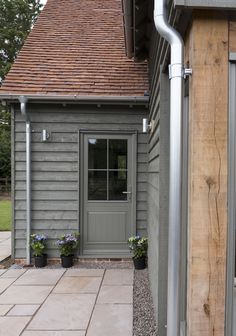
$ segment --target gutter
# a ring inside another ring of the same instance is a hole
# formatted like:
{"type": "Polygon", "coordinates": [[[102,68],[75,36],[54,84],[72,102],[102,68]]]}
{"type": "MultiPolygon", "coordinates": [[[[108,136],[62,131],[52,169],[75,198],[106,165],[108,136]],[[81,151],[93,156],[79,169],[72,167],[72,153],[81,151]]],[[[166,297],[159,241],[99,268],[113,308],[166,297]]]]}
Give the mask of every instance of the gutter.
{"type": "Polygon", "coordinates": [[[183,62],[183,54],[184,44],[182,38],[176,30],[169,24],[166,10],[167,0],[155,0],[154,11],[154,20],[156,28],[160,35],[169,42],[171,49],[171,63],[169,66],[170,90],[170,155],[169,172],[170,176],[169,197],[169,225],[168,248],[168,283],[167,306],[167,336],[180,336],[180,313],[179,309],[180,289],[180,274],[181,270],[180,266],[181,248],[181,202],[182,172],[182,120],[183,98],[183,78],[192,73],[191,69],[184,69],[183,62]]]}
{"type": "MultiPolygon", "coordinates": [[[[72,102],[88,104],[94,103],[92,104],[102,103],[107,104],[111,103],[130,104],[135,104],[140,105],[149,103],[149,96],[91,96],[69,95],[32,95],[27,95],[27,94],[23,96],[29,101],[54,101],[52,102],[59,101],[72,102]]],[[[22,96],[18,94],[8,94],[0,93],[0,100],[18,101],[22,96]]]]}
{"type": "Polygon", "coordinates": [[[31,223],[31,124],[29,114],[27,113],[26,106],[28,100],[27,97],[23,96],[19,96],[18,98],[20,102],[20,109],[22,114],[25,118],[26,124],[26,261],[27,265],[30,265],[31,260],[30,251],[30,245],[31,223]]]}

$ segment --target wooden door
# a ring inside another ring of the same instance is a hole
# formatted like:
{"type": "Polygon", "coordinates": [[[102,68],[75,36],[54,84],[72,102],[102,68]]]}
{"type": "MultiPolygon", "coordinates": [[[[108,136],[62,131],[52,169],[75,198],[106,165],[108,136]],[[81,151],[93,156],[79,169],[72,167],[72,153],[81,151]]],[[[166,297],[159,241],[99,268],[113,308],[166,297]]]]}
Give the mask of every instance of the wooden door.
{"type": "Polygon", "coordinates": [[[136,163],[134,149],[135,134],[83,134],[83,155],[82,162],[83,196],[82,237],[82,254],[97,257],[120,257],[129,255],[127,240],[130,235],[134,234],[134,220],[135,216],[134,212],[136,173],[136,163]]]}

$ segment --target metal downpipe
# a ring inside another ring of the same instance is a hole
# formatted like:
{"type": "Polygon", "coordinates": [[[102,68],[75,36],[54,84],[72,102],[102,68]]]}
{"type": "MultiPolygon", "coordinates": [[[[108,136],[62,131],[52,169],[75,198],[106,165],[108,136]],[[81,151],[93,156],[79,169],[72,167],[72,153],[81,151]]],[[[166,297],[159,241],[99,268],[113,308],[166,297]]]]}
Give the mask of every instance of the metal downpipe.
{"type": "Polygon", "coordinates": [[[180,246],[181,242],[181,187],[182,183],[181,179],[182,163],[181,165],[182,151],[182,115],[183,93],[183,41],[180,35],[168,23],[166,11],[166,4],[165,0],[155,0],[154,13],[154,20],[156,28],[160,35],[170,43],[171,51],[171,63],[169,67],[170,87],[170,157],[169,172],[170,176],[169,197],[169,225],[168,248],[168,284],[167,307],[167,336],[179,336],[180,332],[179,309],[180,285],[180,260],[181,250],[180,246]]]}
{"type": "Polygon", "coordinates": [[[27,265],[30,265],[31,260],[30,249],[30,245],[31,223],[31,124],[30,120],[29,115],[26,110],[26,108],[27,98],[24,96],[20,96],[19,99],[20,103],[20,107],[22,115],[25,117],[26,123],[26,261],[27,265]]]}

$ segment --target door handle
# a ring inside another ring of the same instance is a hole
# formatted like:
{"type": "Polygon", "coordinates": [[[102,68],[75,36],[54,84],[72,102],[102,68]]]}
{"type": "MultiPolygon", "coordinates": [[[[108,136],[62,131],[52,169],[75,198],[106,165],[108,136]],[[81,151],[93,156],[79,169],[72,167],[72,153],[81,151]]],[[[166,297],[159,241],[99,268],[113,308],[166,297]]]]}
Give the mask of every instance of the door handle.
{"type": "Polygon", "coordinates": [[[122,194],[131,194],[133,192],[129,191],[123,191],[122,194]]]}

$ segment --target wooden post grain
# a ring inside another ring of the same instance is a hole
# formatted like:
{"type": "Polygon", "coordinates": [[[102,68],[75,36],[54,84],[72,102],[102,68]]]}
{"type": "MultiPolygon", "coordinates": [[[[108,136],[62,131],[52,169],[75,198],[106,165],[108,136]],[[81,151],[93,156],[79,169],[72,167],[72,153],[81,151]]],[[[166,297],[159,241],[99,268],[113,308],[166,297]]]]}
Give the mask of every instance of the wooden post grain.
{"type": "Polygon", "coordinates": [[[193,70],[193,75],[190,81],[189,99],[190,97],[189,122],[189,220],[188,243],[188,279],[187,322],[188,336],[224,336],[225,306],[227,223],[227,126],[228,104],[228,20],[222,18],[222,14],[211,12],[199,12],[195,13],[187,45],[189,50],[185,53],[189,59],[189,65],[193,70]]]}

